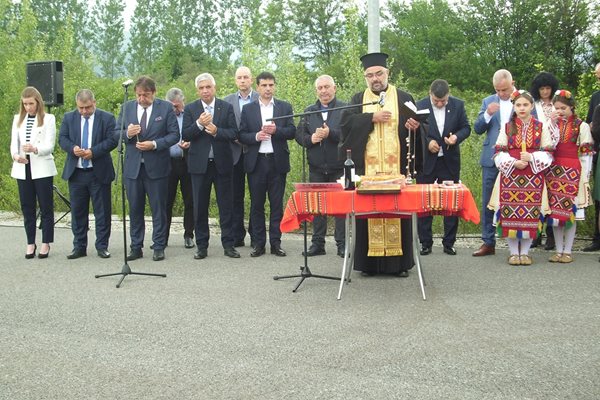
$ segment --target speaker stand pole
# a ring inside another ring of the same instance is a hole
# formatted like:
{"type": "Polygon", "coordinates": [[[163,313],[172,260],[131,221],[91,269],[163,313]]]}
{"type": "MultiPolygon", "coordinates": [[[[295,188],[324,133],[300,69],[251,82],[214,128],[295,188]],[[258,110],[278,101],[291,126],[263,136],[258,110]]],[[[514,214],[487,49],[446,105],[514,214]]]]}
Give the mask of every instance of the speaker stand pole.
{"type": "MultiPolygon", "coordinates": [[[[303,245],[304,249],[303,253],[304,259],[304,265],[300,267],[301,272],[300,274],[286,275],[280,276],[278,275],[273,277],[274,280],[278,280],[292,278],[300,278],[292,292],[295,293],[307,278],[317,278],[333,280],[341,280],[341,278],[329,276],[317,275],[312,273],[308,265],[308,252],[307,229],[307,222],[303,221],[303,245]]],[[[304,143],[305,138],[303,136],[302,141],[302,181],[307,183],[306,174],[306,150],[304,143]]]]}
{"type": "Polygon", "coordinates": [[[123,237],[123,245],[124,263],[121,272],[97,275],[94,278],[98,278],[121,275],[121,278],[115,287],[119,289],[123,281],[128,275],[136,275],[162,277],[166,277],[166,274],[136,272],[132,272],[128,264],[127,255],[127,240],[126,217],[126,206],[124,179],[123,173],[124,159],[123,128],[124,130],[124,107],[128,99],[128,85],[124,87],[124,99],[123,104],[121,107],[121,123],[119,131],[119,138],[118,151],[119,155],[118,160],[117,176],[120,176],[121,180],[121,194],[123,237]]]}

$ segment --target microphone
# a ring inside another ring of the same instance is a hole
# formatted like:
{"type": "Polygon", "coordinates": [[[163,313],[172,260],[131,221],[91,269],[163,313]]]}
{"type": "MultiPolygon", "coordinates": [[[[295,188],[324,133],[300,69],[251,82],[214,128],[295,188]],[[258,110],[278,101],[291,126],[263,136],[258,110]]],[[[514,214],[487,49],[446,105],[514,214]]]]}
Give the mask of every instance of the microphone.
{"type": "Polygon", "coordinates": [[[382,107],[386,104],[385,103],[386,92],[381,92],[378,104],[382,107]]]}
{"type": "Polygon", "coordinates": [[[126,88],[130,86],[134,81],[131,79],[130,79],[126,80],[126,81],[122,83],[122,87],[126,88]]]}

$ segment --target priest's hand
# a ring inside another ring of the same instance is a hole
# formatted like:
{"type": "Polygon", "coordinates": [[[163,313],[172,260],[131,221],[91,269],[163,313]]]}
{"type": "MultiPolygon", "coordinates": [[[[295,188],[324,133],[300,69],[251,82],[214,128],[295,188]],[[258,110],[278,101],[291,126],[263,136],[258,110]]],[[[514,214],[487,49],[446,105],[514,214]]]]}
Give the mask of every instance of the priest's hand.
{"type": "Polygon", "coordinates": [[[392,120],[392,114],[391,112],[386,110],[381,110],[383,111],[378,111],[373,114],[372,121],[374,123],[384,123],[388,122],[392,120]]]}
{"type": "Polygon", "coordinates": [[[420,122],[412,118],[409,118],[406,123],[405,126],[408,130],[416,131],[420,126],[420,122]]]}

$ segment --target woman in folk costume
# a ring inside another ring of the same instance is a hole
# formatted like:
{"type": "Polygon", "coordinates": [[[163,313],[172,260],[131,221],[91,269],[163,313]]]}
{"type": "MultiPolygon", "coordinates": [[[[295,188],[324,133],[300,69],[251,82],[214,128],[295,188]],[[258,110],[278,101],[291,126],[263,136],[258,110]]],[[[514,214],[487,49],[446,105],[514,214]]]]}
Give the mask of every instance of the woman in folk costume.
{"type": "Polygon", "coordinates": [[[552,142],[549,132],[543,128],[543,124],[532,116],[534,101],[531,95],[523,89],[512,93],[513,113],[510,120],[500,131],[496,145],[495,164],[500,172],[489,205],[496,209],[495,218],[498,235],[506,238],[510,252],[508,263],[512,265],[530,265],[532,260],[528,253],[533,240],[537,237],[543,219],[542,206],[544,183],[543,171],[549,167],[552,162],[552,142]]]}
{"type": "Polygon", "coordinates": [[[553,155],[554,160],[551,166],[546,172],[546,182],[548,194],[548,201],[551,213],[547,221],[548,225],[553,227],[556,245],[556,253],[549,258],[549,262],[569,263],[573,261],[571,251],[576,231],[576,220],[584,220],[584,208],[588,206],[590,202],[589,176],[592,168],[593,142],[589,125],[578,118],[575,113],[575,102],[571,93],[566,90],[557,90],[552,100],[555,110],[552,114],[549,129],[555,148],[553,155]]]}

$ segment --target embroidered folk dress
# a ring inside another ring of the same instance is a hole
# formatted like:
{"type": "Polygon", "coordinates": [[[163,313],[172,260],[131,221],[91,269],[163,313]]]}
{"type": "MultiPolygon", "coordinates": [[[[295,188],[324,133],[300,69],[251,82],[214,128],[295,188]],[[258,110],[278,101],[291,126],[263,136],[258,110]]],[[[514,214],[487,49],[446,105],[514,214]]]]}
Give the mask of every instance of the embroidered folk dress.
{"type": "Polygon", "coordinates": [[[584,220],[584,208],[590,204],[590,194],[589,177],[592,166],[593,142],[589,125],[573,115],[566,120],[562,119],[549,123],[549,129],[555,148],[553,154],[554,160],[549,169],[545,171],[545,175],[550,213],[547,223],[552,226],[571,226],[574,220],[584,220]]]}
{"type": "Polygon", "coordinates": [[[510,122],[501,128],[496,144],[494,160],[500,173],[497,178],[490,202],[488,207],[495,210],[494,222],[496,226],[499,237],[517,238],[521,239],[536,238],[543,219],[542,206],[544,195],[544,176],[543,171],[552,164],[552,141],[549,131],[543,128],[543,124],[532,117],[527,124],[516,117],[514,121],[517,128],[514,134],[510,132],[510,122]],[[514,164],[520,157],[521,151],[526,151],[532,154],[532,160],[525,169],[521,170],[515,168],[514,164]]]}

